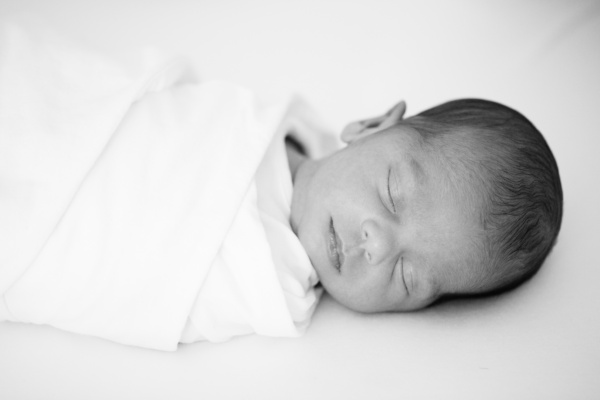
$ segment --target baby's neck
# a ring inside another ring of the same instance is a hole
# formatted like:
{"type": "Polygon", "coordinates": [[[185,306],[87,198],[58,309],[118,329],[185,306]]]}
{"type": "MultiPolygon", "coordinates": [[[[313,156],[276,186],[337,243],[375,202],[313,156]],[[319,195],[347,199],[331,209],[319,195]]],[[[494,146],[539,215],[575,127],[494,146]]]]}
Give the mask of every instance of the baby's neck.
{"type": "Polygon", "coordinates": [[[285,140],[285,144],[288,163],[293,183],[295,183],[295,180],[298,169],[308,158],[304,153],[298,143],[292,139],[288,136],[285,140]]]}

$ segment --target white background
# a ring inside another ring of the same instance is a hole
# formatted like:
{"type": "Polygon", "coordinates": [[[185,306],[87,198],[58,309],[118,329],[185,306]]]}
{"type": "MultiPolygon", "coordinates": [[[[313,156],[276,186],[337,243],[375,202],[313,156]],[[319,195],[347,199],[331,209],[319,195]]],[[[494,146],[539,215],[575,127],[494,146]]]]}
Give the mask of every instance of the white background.
{"type": "Polygon", "coordinates": [[[409,115],[444,101],[461,97],[482,97],[505,103],[524,113],[545,135],[559,163],[565,196],[565,214],[558,244],[536,278],[510,294],[482,301],[458,301],[413,314],[363,315],[350,312],[326,297],[318,309],[308,333],[301,339],[240,338],[221,345],[205,343],[183,346],[173,354],[127,347],[46,327],[0,323],[0,399],[185,399],[189,398],[326,399],[446,398],[469,399],[600,399],[600,263],[595,255],[600,243],[600,160],[597,155],[600,107],[600,3],[591,1],[334,1],[314,0],[292,1],[145,1],[141,0],[69,1],[0,0],[0,18],[25,19],[24,13],[37,16],[85,45],[124,58],[140,45],[156,45],[170,53],[190,56],[202,77],[225,79],[250,87],[265,99],[274,99],[293,91],[302,94],[337,131],[348,121],[382,113],[400,99],[407,99],[409,115]]]}

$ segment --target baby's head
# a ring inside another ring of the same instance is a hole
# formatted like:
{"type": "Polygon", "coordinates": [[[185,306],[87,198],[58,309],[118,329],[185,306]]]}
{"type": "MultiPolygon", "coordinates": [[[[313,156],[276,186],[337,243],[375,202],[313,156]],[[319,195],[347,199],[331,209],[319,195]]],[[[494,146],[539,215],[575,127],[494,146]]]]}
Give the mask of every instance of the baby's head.
{"type": "Polygon", "coordinates": [[[543,137],[529,121],[516,111],[496,103],[482,100],[458,100],[443,104],[404,120],[404,103],[399,104],[383,116],[351,124],[344,131],[342,136],[349,146],[323,159],[306,161],[297,172],[292,207],[292,226],[306,250],[324,287],[336,300],[353,309],[366,312],[415,310],[426,307],[441,297],[495,293],[515,287],[536,273],[555,242],[562,218],[562,191],[556,162],[543,137]]]}

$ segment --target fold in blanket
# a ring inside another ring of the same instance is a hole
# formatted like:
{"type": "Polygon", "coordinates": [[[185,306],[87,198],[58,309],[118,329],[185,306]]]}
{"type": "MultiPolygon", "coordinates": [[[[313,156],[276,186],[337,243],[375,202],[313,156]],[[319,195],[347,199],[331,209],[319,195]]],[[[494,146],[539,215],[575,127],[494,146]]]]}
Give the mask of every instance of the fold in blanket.
{"type": "MultiPolygon", "coordinates": [[[[51,325],[65,330],[92,335],[127,344],[165,350],[174,350],[209,272],[224,258],[219,256],[235,220],[250,220],[249,225],[237,229],[248,241],[260,227],[252,217],[252,179],[271,141],[282,128],[286,115],[298,119],[302,112],[292,112],[288,104],[262,108],[249,91],[224,83],[198,83],[183,60],[165,62],[150,54],[138,69],[128,70],[97,55],[85,53],[45,33],[36,37],[9,25],[3,29],[0,50],[0,264],[0,319],[51,325]]],[[[302,290],[297,297],[305,299],[302,321],[292,319],[275,272],[264,272],[261,279],[248,282],[266,293],[261,303],[278,303],[260,316],[262,322],[250,322],[268,335],[297,336],[308,321],[316,303],[314,271],[308,266],[298,277],[302,290]]],[[[268,265],[268,256],[256,262],[268,265]]]]}

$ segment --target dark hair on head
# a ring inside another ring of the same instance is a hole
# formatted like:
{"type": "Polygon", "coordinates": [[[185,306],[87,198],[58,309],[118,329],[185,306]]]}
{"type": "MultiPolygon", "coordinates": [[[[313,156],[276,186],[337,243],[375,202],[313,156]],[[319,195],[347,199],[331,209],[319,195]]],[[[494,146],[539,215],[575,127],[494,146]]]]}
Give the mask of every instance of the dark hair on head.
{"type": "Polygon", "coordinates": [[[470,163],[467,168],[481,177],[480,181],[485,189],[481,219],[483,231],[483,265],[488,277],[477,294],[496,294],[516,287],[534,275],[539,269],[554,245],[561,225],[563,204],[563,195],[557,163],[545,139],[530,121],[517,111],[495,102],[477,99],[462,99],[445,103],[427,110],[407,120],[422,135],[425,142],[451,143],[454,139],[466,142],[468,149],[468,157],[462,157],[461,164],[470,163]]]}

